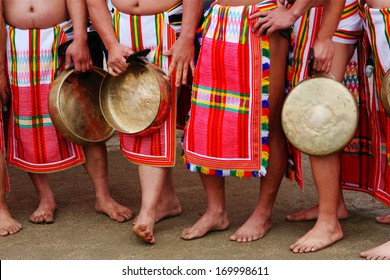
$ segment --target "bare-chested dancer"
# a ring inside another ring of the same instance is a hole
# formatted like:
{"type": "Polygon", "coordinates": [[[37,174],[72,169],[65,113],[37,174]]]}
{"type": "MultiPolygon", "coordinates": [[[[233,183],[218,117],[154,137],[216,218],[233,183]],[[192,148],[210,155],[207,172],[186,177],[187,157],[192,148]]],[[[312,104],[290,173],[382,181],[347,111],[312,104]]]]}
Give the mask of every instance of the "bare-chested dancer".
{"type": "MultiPolygon", "coordinates": [[[[175,93],[175,87],[186,84],[187,72],[194,69],[194,43],[195,31],[199,21],[203,5],[202,1],[186,0],[182,1],[176,0],[159,1],[155,0],[132,0],[126,1],[114,0],[110,1],[100,0],[87,0],[90,16],[108,51],[108,64],[109,74],[117,76],[123,73],[127,68],[125,57],[138,50],[148,48],[152,50],[147,59],[168,71],[168,76],[176,75],[176,80],[172,80],[172,88],[175,93]],[[177,40],[172,46],[166,38],[170,36],[176,37],[179,33],[177,40]],[[130,19],[140,24],[137,26],[130,24],[130,19]],[[168,57],[172,58],[168,66],[168,57]],[[181,21],[181,29],[177,24],[181,21]],[[158,33],[158,29],[163,30],[158,33]]],[[[176,108],[174,104],[169,116],[163,127],[149,135],[141,137],[136,137],[126,134],[120,135],[122,152],[129,160],[140,165],[139,171],[142,193],[142,199],[140,212],[134,223],[133,232],[136,236],[151,244],[155,243],[154,228],[156,221],[181,214],[181,207],[173,186],[172,169],[175,159],[175,126],[175,112],[176,108]],[[142,151],[133,149],[135,141],[144,148],[142,151]],[[165,140],[158,135],[164,135],[165,140]]]]}
{"type": "MultiPolygon", "coordinates": [[[[17,233],[22,229],[22,225],[19,222],[12,218],[7,206],[5,194],[6,194],[6,171],[4,155],[4,147],[2,119],[0,119],[0,141],[1,145],[0,160],[0,236],[5,236],[17,233]]],[[[5,28],[5,24],[3,14],[2,2],[0,2],[0,102],[0,115],[2,111],[2,104],[5,104],[9,98],[9,91],[7,79],[6,75],[5,60],[6,35],[5,28]]]]}
{"type": "MultiPolygon", "coordinates": [[[[390,71],[390,49],[388,44],[390,28],[389,29],[390,23],[389,19],[390,17],[390,0],[366,0],[366,5],[364,8],[364,12],[366,19],[370,16],[371,20],[366,20],[366,32],[368,32],[373,53],[377,56],[375,60],[374,58],[376,71],[375,72],[374,79],[376,86],[374,87],[376,90],[380,89],[381,82],[386,71],[390,71]],[[376,36],[372,36],[371,33],[377,33],[376,36]]],[[[372,260],[384,260],[382,259],[390,260],[390,241],[388,241],[383,244],[363,252],[360,255],[365,258],[372,260]]],[[[381,216],[375,218],[378,223],[390,224],[390,215],[381,216]]],[[[386,182],[386,184],[390,184],[390,182],[386,182]]],[[[372,95],[377,97],[377,94],[372,95]]]]}
{"type": "MultiPolygon", "coordinates": [[[[55,76],[58,59],[56,50],[60,44],[73,38],[73,42],[68,47],[64,66],[69,67],[73,62],[76,72],[84,72],[90,70],[93,65],[87,44],[87,12],[85,0],[54,0],[50,1],[38,0],[19,1],[13,0],[3,0],[4,16],[7,26],[7,35],[9,39],[7,46],[8,70],[12,99],[12,119],[9,125],[11,129],[7,159],[10,164],[28,171],[33,183],[39,194],[39,206],[31,215],[29,219],[32,223],[52,223],[57,206],[50,186],[47,173],[62,170],[84,162],[84,155],[81,147],[64,140],[56,131],[49,117],[47,99],[50,85],[55,76]]],[[[130,219],[133,214],[131,210],[119,204],[111,197],[108,186],[107,169],[107,157],[105,144],[88,146],[84,148],[86,162],[85,167],[93,183],[96,194],[95,210],[106,214],[112,219],[122,222],[130,219]]]]}

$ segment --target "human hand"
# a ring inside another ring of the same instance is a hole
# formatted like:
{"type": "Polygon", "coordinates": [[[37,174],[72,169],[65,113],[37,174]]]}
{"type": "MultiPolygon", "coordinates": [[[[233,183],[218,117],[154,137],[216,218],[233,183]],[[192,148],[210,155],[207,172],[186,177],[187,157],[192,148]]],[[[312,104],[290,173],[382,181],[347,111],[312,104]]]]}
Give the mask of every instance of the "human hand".
{"type": "Polygon", "coordinates": [[[108,59],[107,63],[108,69],[108,73],[112,75],[113,76],[118,76],[124,72],[127,68],[128,66],[128,62],[127,64],[126,59],[132,52],[129,48],[119,43],[117,43],[109,49],[107,50],[108,52],[108,59]]]}
{"type": "Polygon", "coordinates": [[[261,36],[264,32],[267,36],[271,34],[278,30],[285,29],[291,27],[295,23],[296,19],[289,11],[281,2],[277,1],[278,8],[268,11],[259,11],[249,15],[249,19],[253,20],[258,18],[257,22],[254,23],[251,30],[253,32],[258,36],[261,36]]]}
{"type": "Polygon", "coordinates": [[[172,57],[168,72],[168,78],[171,78],[176,68],[176,77],[175,84],[178,88],[182,84],[187,84],[187,78],[189,67],[193,74],[195,69],[194,62],[195,49],[194,44],[194,38],[190,36],[186,37],[183,35],[181,35],[174,44],[169,50],[163,53],[164,56],[172,57]]]}
{"type": "Polygon", "coordinates": [[[73,41],[68,47],[66,51],[65,62],[65,69],[69,69],[73,63],[75,71],[76,72],[86,72],[92,69],[93,68],[93,64],[88,46],[87,41],[77,40],[73,40],[73,41]]]}
{"type": "Polygon", "coordinates": [[[331,38],[322,39],[317,37],[317,38],[314,43],[313,47],[314,53],[314,57],[313,70],[317,71],[318,72],[323,72],[326,74],[328,74],[330,70],[332,61],[334,56],[335,49],[334,44],[331,38]]]}

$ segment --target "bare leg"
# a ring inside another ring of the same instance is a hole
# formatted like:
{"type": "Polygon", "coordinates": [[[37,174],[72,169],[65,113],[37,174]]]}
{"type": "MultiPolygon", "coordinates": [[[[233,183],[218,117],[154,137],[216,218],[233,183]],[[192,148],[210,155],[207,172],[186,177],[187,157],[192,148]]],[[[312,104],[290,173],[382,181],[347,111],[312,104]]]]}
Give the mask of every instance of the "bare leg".
{"type": "Polygon", "coordinates": [[[165,199],[162,195],[165,184],[172,185],[168,188],[173,188],[172,175],[172,168],[167,168],[147,166],[139,166],[139,173],[142,191],[141,209],[136,222],[133,228],[133,233],[146,242],[151,244],[155,243],[154,232],[154,226],[156,221],[158,205],[161,199],[165,199]]]}
{"type": "Polygon", "coordinates": [[[54,222],[54,213],[57,207],[55,202],[53,193],[49,185],[48,175],[46,174],[28,173],[38,193],[40,202],[38,208],[29,216],[29,221],[33,223],[44,223],[49,224],[54,222]]]}
{"type": "Polygon", "coordinates": [[[173,177],[172,179],[173,173],[171,169],[167,175],[157,207],[156,214],[156,222],[160,221],[164,219],[177,216],[181,214],[182,209],[175,191],[173,183],[173,177]]]}
{"type": "Polygon", "coordinates": [[[132,218],[133,212],[128,208],[122,205],[117,202],[112,198],[110,193],[108,184],[107,157],[107,153],[105,143],[100,143],[89,146],[85,146],[84,150],[86,157],[86,162],[84,166],[92,181],[95,189],[96,195],[95,209],[99,212],[103,213],[107,215],[111,218],[119,222],[123,222],[128,220],[132,218]]]}
{"type": "Polygon", "coordinates": [[[270,92],[269,103],[270,107],[269,128],[269,146],[270,154],[267,171],[267,175],[261,180],[261,186],[258,201],[252,214],[249,218],[230,238],[230,240],[240,242],[248,242],[257,240],[265,235],[271,227],[271,218],[273,205],[281,182],[285,173],[287,162],[287,150],[286,141],[281,124],[281,111],[284,98],[284,80],[279,78],[285,76],[286,58],[288,47],[288,42],[277,33],[270,38],[271,60],[270,85],[270,92]],[[271,52],[277,48],[279,52],[271,52]]]}
{"type": "MultiPolygon", "coordinates": [[[[165,182],[163,186],[162,192],[159,199],[156,212],[156,218],[155,223],[156,223],[164,219],[177,216],[181,214],[182,209],[174,188],[173,181],[173,172],[169,171],[165,179],[165,182]]],[[[133,220],[133,225],[137,224],[138,216],[133,220]]]]}
{"type": "MultiPolygon", "coordinates": [[[[286,220],[294,222],[307,221],[315,220],[318,218],[319,210],[319,205],[317,204],[315,205],[302,211],[286,216],[286,220]]],[[[339,198],[337,214],[338,219],[344,219],[348,218],[348,211],[346,207],[341,188],[340,187],[339,194],[339,198]]]]}
{"type": "Polygon", "coordinates": [[[383,244],[368,250],[361,253],[360,256],[369,260],[390,260],[390,241],[387,241],[387,242],[383,244]]]}
{"type": "Polygon", "coordinates": [[[390,224],[390,215],[386,215],[384,216],[380,216],[376,217],[376,221],[379,223],[390,224]]]}
{"type": "Polygon", "coordinates": [[[319,199],[319,215],[316,223],[314,227],[289,248],[295,253],[302,253],[313,252],[324,248],[334,243],[343,237],[343,232],[337,218],[338,197],[340,186],[340,157],[339,152],[325,157],[310,157],[311,165],[313,172],[314,180],[317,188],[319,199]]]}
{"type": "Polygon", "coordinates": [[[220,230],[224,230],[229,227],[229,223],[225,205],[225,179],[222,177],[200,174],[201,179],[206,192],[207,200],[207,207],[206,211],[203,215],[195,224],[190,227],[184,229],[181,234],[181,238],[186,240],[190,240],[202,237],[206,234],[211,231],[220,230]]]}
{"type": "Polygon", "coordinates": [[[14,234],[18,232],[22,229],[22,225],[17,221],[13,219],[8,209],[5,198],[5,167],[4,158],[0,152],[0,158],[1,156],[0,163],[0,236],[5,236],[14,234]]]}
{"type": "MultiPolygon", "coordinates": [[[[295,253],[304,253],[317,251],[329,246],[343,238],[343,232],[338,220],[337,213],[339,203],[340,183],[340,153],[335,153],[330,155],[322,157],[310,157],[312,171],[318,194],[319,202],[319,209],[318,218],[314,227],[289,248],[295,253]]],[[[346,66],[353,54],[355,46],[335,43],[335,55],[332,61],[338,63],[332,63],[331,72],[339,82],[342,80],[346,66]]]]}

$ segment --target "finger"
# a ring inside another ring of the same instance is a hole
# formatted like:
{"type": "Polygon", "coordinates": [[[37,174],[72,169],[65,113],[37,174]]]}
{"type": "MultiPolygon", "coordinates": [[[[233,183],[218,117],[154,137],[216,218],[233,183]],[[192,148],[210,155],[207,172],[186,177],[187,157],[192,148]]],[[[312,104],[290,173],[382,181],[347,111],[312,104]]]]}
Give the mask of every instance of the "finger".
{"type": "Polygon", "coordinates": [[[268,30],[271,26],[272,25],[268,22],[264,24],[263,24],[259,30],[257,34],[258,38],[259,37],[264,34],[265,35],[267,35],[268,31],[268,30]]]}
{"type": "Polygon", "coordinates": [[[65,60],[65,69],[69,69],[71,67],[72,63],[72,59],[70,54],[66,53],[65,60]]]}
{"type": "Polygon", "coordinates": [[[266,17],[270,11],[257,11],[257,12],[250,14],[248,18],[251,19],[262,17],[266,17]]]}
{"type": "Polygon", "coordinates": [[[261,26],[261,24],[262,24],[260,20],[258,21],[257,22],[253,24],[251,31],[254,33],[258,31],[261,26]]]}
{"type": "Polygon", "coordinates": [[[190,64],[191,72],[192,76],[194,76],[195,70],[195,66],[193,61],[191,61],[190,64]]]}
{"type": "Polygon", "coordinates": [[[248,16],[249,19],[253,19],[261,16],[259,14],[260,12],[261,11],[257,11],[253,13],[248,16]]]}
{"type": "Polygon", "coordinates": [[[185,85],[187,84],[188,70],[188,66],[186,66],[183,68],[182,79],[182,84],[185,85]]]}
{"type": "Polygon", "coordinates": [[[168,72],[168,78],[171,78],[173,73],[174,73],[174,71],[176,67],[176,62],[174,61],[172,61],[169,67],[168,72]]]}
{"type": "Polygon", "coordinates": [[[89,71],[93,69],[94,65],[93,66],[93,61],[91,60],[89,60],[86,67],[86,71],[89,71]]]}
{"type": "Polygon", "coordinates": [[[327,75],[330,71],[331,67],[331,62],[329,62],[327,66],[325,71],[327,75]]]}
{"type": "Polygon", "coordinates": [[[120,74],[116,73],[115,69],[111,67],[108,67],[108,73],[113,76],[116,77],[120,74]]]}
{"type": "Polygon", "coordinates": [[[176,86],[180,86],[181,84],[183,72],[183,65],[181,64],[177,66],[176,69],[176,83],[175,81],[176,86]]]}
{"type": "Polygon", "coordinates": [[[279,30],[273,26],[272,26],[266,31],[266,35],[268,36],[272,34],[276,31],[279,30]]]}

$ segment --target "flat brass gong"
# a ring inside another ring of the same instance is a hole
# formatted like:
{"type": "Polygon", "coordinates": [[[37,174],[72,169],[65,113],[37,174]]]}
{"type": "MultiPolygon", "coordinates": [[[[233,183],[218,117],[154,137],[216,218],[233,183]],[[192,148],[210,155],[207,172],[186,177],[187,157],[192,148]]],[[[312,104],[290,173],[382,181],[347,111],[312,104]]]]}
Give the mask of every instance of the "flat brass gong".
{"type": "Polygon", "coordinates": [[[321,77],[304,80],[298,84],[287,96],[282,111],[282,126],[286,136],[291,143],[299,150],[309,155],[322,156],[330,154],[342,149],[350,141],[354,134],[358,123],[358,107],[356,102],[350,91],[342,84],[332,79],[321,77]]]}

